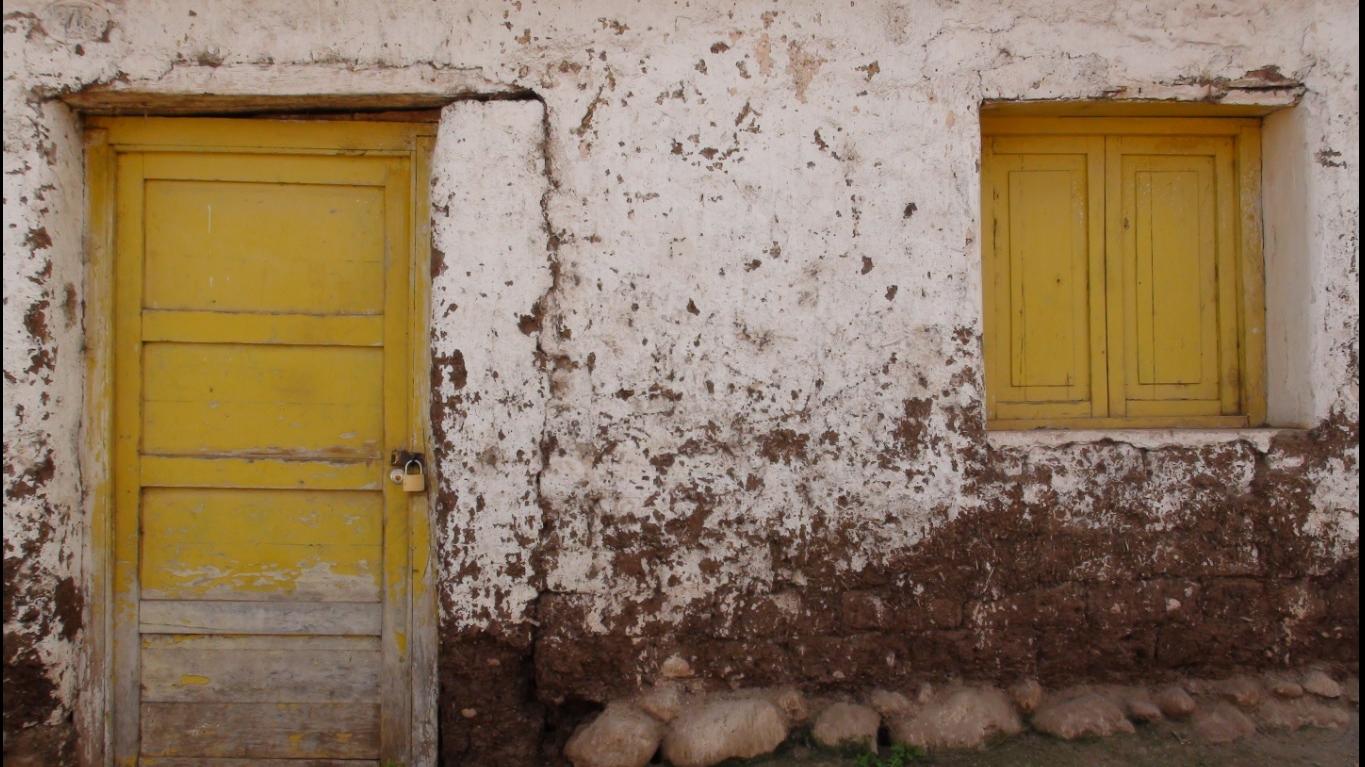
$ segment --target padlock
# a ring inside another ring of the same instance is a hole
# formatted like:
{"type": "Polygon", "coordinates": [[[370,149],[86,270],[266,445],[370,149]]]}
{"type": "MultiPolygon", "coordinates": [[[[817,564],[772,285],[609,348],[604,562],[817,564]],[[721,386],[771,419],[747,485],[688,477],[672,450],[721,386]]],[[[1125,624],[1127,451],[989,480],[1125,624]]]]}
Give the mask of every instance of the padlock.
{"type": "Polygon", "coordinates": [[[409,492],[423,492],[425,489],[425,479],[422,464],[419,460],[414,459],[409,461],[405,464],[403,472],[402,485],[404,491],[409,492]],[[415,472],[412,470],[415,466],[415,472]]]}

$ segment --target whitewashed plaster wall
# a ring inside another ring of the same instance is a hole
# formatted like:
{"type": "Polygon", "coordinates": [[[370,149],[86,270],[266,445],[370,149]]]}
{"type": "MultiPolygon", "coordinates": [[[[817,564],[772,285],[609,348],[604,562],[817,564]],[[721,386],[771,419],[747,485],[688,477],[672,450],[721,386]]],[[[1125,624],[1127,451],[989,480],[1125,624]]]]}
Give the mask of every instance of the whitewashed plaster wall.
{"type": "MultiPolygon", "coordinates": [[[[991,506],[1024,484],[1024,501],[1057,509],[1059,523],[1103,529],[1125,505],[1141,506],[1148,530],[1176,530],[1201,512],[1197,477],[1210,476],[1231,495],[1253,493],[1257,471],[1301,471],[1313,488],[1294,516],[1318,570],[1358,552],[1358,4],[1347,2],[1029,0],[855,0],[851,2],[514,2],[174,0],[45,3],[16,0],[4,5],[4,205],[5,675],[32,675],[33,701],[5,711],[5,733],[64,723],[77,696],[86,535],[78,447],[82,407],[83,201],[80,118],[60,97],[92,88],[133,93],[535,95],[517,120],[472,122],[542,149],[501,179],[461,175],[461,130],[471,104],[444,111],[435,163],[433,230],[444,260],[434,281],[434,424],[440,443],[443,619],[451,632],[495,631],[529,644],[538,624],[562,618],[543,649],[584,636],[667,634],[704,610],[723,625],[754,600],[800,614],[802,589],[898,561],[935,529],[991,506]],[[1325,448],[1284,451],[1266,434],[1057,439],[987,439],[981,427],[977,113],[982,100],[1167,98],[1252,103],[1302,92],[1293,129],[1301,150],[1290,161],[1296,218],[1267,260],[1300,276],[1289,294],[1306,301],[1270,338],[1310,371],[1293,378],[1299,424],[1348,435],[1325,448]],[[466,206],[484,205],[535,225],[480,224],[466,206]],[[1123,466],[1143,471],[1142,483],[1122,485],[1123,466]]],[[[896,576],[898,588],[923,588],[909,571],[896,576]]]]}

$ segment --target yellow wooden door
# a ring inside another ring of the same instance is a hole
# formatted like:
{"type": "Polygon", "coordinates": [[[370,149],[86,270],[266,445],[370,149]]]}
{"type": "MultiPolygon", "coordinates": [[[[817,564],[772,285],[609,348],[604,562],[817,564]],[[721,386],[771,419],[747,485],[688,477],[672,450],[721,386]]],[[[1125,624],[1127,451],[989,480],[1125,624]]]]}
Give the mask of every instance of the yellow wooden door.
{"type": "Polygon", "coordinates": [[[419,126],[238,120],[125,120],[101,121],[114,150],[115,360],[113,747],[118,764],[168,765],[408,763],[411,701],[407,639],[410,624],[407,495],[387,478],[391,450],[413,448],[418,435],[411,409],[412,241],[419,126]]]}

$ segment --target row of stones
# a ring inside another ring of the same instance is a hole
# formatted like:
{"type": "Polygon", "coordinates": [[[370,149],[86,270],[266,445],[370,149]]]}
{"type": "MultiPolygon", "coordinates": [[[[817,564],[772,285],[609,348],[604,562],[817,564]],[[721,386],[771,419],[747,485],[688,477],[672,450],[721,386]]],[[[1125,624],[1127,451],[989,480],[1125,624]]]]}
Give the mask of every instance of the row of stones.
{"type": "Polygon", "coordinates": [[[981,748],[990,740],[1023,732],[1026,722],[1038,731],[1064,740],[1135,732],[1135,724],[1164,720],[1185,721],[1201,739],[1211,743],[1226,743],[1262,730],[1341,727],[1350,720],[1345,704],[1358,705],[1358,680],[1352,677],[1344,686],[1322,670],[1209,680],[1190,680],[1153,689],[1139,686],[1085,685],[1047,692],[1036,680],[1025,679],[1005,690],[987,685],[952,684],[939,690],[927,684],[910,694],[880,688],[855,701],[808,697],[792,687],[701,693],[697,682],[674,672],[633,699],[613,702],[593,720],[575,731],[564,750],[573,767],[645,767],[660,753],[674,767],[711,767],[728,759],[757,757],[774,751],[796,728],[809,727],[814,742],[830,748],[856,747],[875,752],[883,728],[893,741],[931,750],[981,748]]]}

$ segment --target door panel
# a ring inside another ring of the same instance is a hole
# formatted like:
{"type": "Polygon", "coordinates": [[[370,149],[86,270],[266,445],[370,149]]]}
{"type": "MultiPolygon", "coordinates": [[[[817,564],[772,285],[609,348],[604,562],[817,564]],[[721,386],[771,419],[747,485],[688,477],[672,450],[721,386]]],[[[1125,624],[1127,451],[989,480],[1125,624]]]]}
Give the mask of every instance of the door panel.
{"type": "Polygon", "coordinates": [[[142,599],[262,601],[380,602],[384,498],[379,493],[299,490],[180,488],[146,488],[143,493],[142,599]]]}
{"type": "MultiPolygon", "coordinates": [[[[206,760],[201,764],[220,764],[209,757],[255,758],[254,765],[270,764],[269,760],[286,760],[321,758],[372,760],[379,750],[379,705],[371,703],[149,703],[141,704],[142,732],[142,754],[149,757],[189,757],[206,760]]],[[[345,763],[349,765],[374,765],[374,761],[345,763]]],[[[296,761],[281,762],[280,767],[295,767],[296,761]]],[[[146,760],[149,765],[167,764],[159,760],[146,760]]]]}
{"type": "MultiPolygon", "coordinates": [[[[348,133],[332,122],[320,133],[333,144],[272,150],[277,123],[247,120],[159,120],[166,146],[116,146],[115,573],[114,742],[121,764],[268,764],[407,763],[410,717],[407,495],[385,479],[389,451],[416,445],[409,419],[413,153],[391,148],[396,126],[353,125],[348,133]],[[387,136],[384,152],[357,151],[376,130],[387,136]],[[185,136],[216,139],[202,146],[185,142],[185,136]]],[[[421,126],[407,126],[411,148],[421,126]]]]}
{"type": "MultiPolygon", "coordinates": [[[[229,182],[227,181],[149,180],[146,189],[147,235],[146,308],[344,314],[379,314],[383,312],[383,228],[384,188],[376,186],[229,182]]],[[[276,158],[252,158],[250,164],[265,165],[276,158]]]]}

